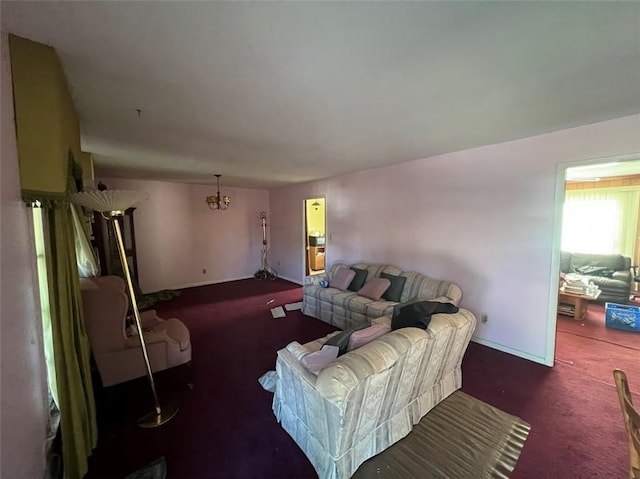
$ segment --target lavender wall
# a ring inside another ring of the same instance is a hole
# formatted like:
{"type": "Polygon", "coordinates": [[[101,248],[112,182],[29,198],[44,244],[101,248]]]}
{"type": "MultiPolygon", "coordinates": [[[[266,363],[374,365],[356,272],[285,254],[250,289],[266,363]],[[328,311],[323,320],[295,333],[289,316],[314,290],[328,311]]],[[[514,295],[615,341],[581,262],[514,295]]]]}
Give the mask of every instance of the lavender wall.
{"type": "Polygon", "coordinates": [[[262,233],[259,212],[269,210],[269,192],[264,190],[221,187],[222,193],[231,196],[232,204],[227,211],[211,211],[205,203],[205,197],[215,193],[215,186],[208,186],[166,182],[100,178],[111,189],[131,189],[147,192],[151,197],[138,205],[134,215],[140,287],[146,292],[164,289],[175,289],[251,277],[261,266],[262,233]],[[204,275],[202,269],[208,270],[204,275]]]}
{"type": "Polygon", "coordinates": [[[454,280],[464,291],[463,305],[478,315],[487,313],[489,321],[478,325],[475,336],[476,341],[543,363],[553,359],[553,351],[547,349],[554,325],[550,319],[551,278],[558,163],[640,152],[640,115],[619,119],[528,138],[345,175],[325,180],[271,191],[273,263],[280,263],[280,275],[301,282],[303,272],[303,199],[326,195],[327,233],[327,265],[339,260],[354,262],[359,260],[394,264],[405,270],[416,270],[433,277],[454,280]]]}
{"type": "Polygon", "coordinates": [[[2,446],[0,462],[0,478],[42,478],[45,472],[44,447],[47,420],[46,403],[47,394],[45,365],[42,347],[42,328],[36,279],[35,255],[31,215],[21,200],[20,193],[9,56],[6,32],[0,30],[1,46],[1,122],[0,199],[2,210],[1,246],[0,251],[1,263],[0,344],[1,362],[0,409],[1,423],[0,442],[2,446]]]}

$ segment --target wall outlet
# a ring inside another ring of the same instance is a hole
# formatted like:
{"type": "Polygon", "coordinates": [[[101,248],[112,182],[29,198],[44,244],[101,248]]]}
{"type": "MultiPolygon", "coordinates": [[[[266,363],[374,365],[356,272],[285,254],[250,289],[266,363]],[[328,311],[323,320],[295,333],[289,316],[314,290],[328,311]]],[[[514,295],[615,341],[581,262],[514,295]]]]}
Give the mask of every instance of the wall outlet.
{"type": "Polygon", "coordinates": [[[203,268],[202,270],[202,274],[206,274],[207,272],[207,270],[203,268]]]}
{"type": "Polygon", "coordinates": [[[488,319],[488,317],[487,313],[481,313],[481,323],[487,323],[488,319]]]}

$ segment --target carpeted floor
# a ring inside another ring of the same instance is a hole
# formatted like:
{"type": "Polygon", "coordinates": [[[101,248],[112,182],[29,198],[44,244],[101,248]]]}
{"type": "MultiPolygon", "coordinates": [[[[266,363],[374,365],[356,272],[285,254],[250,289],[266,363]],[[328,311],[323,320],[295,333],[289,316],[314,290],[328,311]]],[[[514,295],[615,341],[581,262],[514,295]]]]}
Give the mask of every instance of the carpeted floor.
{"type": "Polygon", "coordinates": [[[505,413],[458,390],[438,405],[423,418],[406,437],[361,465],[354,475],[353,479],[366,479],[374,477],[382,479],[465,478],[475,479],[484,478],[507,478],[513,470],[529,432],[530,426],[519,418],[505,413]]]}
{"type": "MultiPolygon", "coordinates": [[[[98,392],[100,419],[99,444],[90,460],[89,478],[123,478],[161,456],[165,456],[168,479],[206,478],[211,479],[290,478],[303,479],[317,477],[312,466],[290,437],[276,422],[271,409],[272,394],[263,390],[257,380],[264,372],[274,368],[277,350],[293,340],[305,342],[327,334],[335,329],[325,323],[306,317],[299,311],[289,311],[284,318],[274,319],[269,310],[274,307],[300,301],[302,296],[300,286],[282,280],[270,281],[245,280],[184,290],[180,296],[156,306],[162,317],[178,317],[186,323],[192,334],[194,390],[186,388],[188,372],[178,368],[156,375],[160,398],[178,400],[181,410],[171,422],[157,429],[140,429],[135,424],[136,419],[151,409],[151,399],[147,380],[142,378],[98,392]]],[[[611,373],[613,365],[625,365],[629,374],[635,400],[640,389],[640,370],[637,351],[559,331],[556,355],[560,359],[552,369],[473,343],[469,347],[463,363],[463,391],[529,423],[532,428],[511,478],[625,478],[628,455],[626,436],[611,373]]]]}
{"type": "Polygon", "coordinates": [[[165,479],[167,474],[166,467],[166,463],[164,457],[160,457],[160,458],[154,461],[143,468],[127,476],[125,479],[165,479]]]}
{"type": "Polygon", "coordinates": [[[576,321],[571,317],[563,315],[558,315],[557,322],[557,331],[609,343],[620,346],[640,351],[640,333],[626,331],[605,326],[605,312],[604,305],[600,304],[590,304],[584,320],[580,321],[576,321]]]}

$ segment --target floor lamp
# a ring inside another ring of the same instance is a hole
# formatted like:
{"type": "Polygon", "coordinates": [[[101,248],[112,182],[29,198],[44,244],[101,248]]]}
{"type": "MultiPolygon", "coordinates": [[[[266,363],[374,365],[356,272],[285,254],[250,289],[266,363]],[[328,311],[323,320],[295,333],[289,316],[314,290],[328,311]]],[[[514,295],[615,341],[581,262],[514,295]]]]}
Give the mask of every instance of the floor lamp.
{"type": "Polygon", "coordinates": [[[179,407],[174,400],[161,405],[158,399],[153,374],[148,355],[135,294],[128,265],[118,218],[123,216],[127,209],[148,198],[148,194],[142,192],[122,190],[100,190],[76,193],[71,196],[71,203],[100,212],[105,219],[111,220],[115,233],[121,262],[127,284],[139,339],[154,400],[155,410],[145,415],[138,420],[138,426],[145,428],[150,428],[159,426],[169,421],[177,414],[179,407]]]}

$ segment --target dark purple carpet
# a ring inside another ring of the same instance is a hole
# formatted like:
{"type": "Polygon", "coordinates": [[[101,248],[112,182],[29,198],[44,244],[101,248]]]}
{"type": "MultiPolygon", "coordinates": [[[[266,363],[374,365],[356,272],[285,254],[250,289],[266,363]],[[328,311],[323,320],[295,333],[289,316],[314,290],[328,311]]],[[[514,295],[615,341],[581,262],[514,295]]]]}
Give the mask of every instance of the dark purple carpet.
{"type": "MultiPolygon", "coordinates": [[[[168,478],[310,478],[317,477],[306,457],[277,423],[271,411],[272,394],[263,390],[256,379],[274,366],[277,350],[294,340],[304,343],[333,331],[333,327],[295,311],[280,319],[272,319],[270,308],[302,300],[300,286],[282,280],[260,281],[251,279],[184,290],[180,296],[155,307],[162,317],[179,317],[191,330],[193,350],[193,370],[182,367],[156,374],[160,399],[176,399],[182,409],[171,422],[159,428],[147,430],[138,428],[135,423],[137,418],[151,409],[152,404],[147,381],[143,378],[110,388],[98,393],[100,428],[99,444],[90,461],[89,478],[119,478],[139,469],[161,456],[166,458],[168,478]],[[191,373],[194,379],[195,391],[185,387],[191,373]]],[[[463,362],[464,391],[530,423],[532,429],[513,475],[517,478],[624,478],[629,454],[623,424],[611,373],[612,367],[618,364],[626,367],[634,392],[640,389],[640,367],[629,371],[634,364],[640,366],[638,354],[612,344],[567,333],[558,333],[557,366],[552,369],[472,343],[463,362]]]]}

